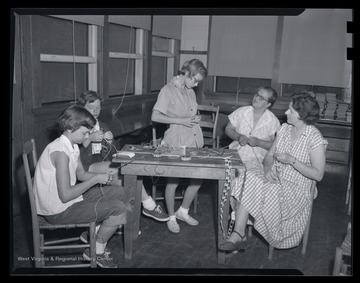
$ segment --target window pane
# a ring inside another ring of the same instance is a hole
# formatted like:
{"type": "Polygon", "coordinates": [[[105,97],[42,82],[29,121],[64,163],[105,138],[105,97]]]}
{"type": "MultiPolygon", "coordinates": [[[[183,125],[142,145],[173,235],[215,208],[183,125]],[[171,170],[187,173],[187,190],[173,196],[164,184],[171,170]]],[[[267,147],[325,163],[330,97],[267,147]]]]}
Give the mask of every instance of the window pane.
{"type": "Polygon", "coordinates": [[[163,57],[152,56],[151,73],[151,91],[160,91],[160,90],[166,83],[166,72],[167,72],[166,68],[167,58],[163,57]]]}
{"type": "MultiPolygon", "coordinates": [[[[32,20],[34,33],[37,33],[40,40],[40,53],[43,54],[72,55],[73,55],[73,22],[66,20],[43,16],[32,16],[32,20]]],[[[74,33],[75,43],[74,47],[75,51],[75,55],[82,56],[87,56],[88,35],[87,30],[88,25],[82,23],[74,22],[74,33]]]]}
{"type": "Polygon", "coordinates": [[[75,98],[74,81],[74,68],[73,64],[69,63],[41,63],[41,68],[40,72],[41,76],[41,80],[40,103],[44,104],[46,103],[50,103],[68,101],[73,101],[77,99],[83,91],[87,89],[87,64],[75,64],[76,86],[76,96],[75,98]]]}
{"type": "Polygon", "coordinates": [[[153,51],[162,52],[170,53],[170,43],[169,39],[163,37],[153,36],[152,39],[152,49],[153,51]]]}
{"type": "Polygon", "coordinates": [[[135,53],[136,34],[136,30],[135,28],[119,25],[113,24],[109,24],[109,51],[111,52],[130,53],[135,53]]]}
{"type": "Polygon", "coordinates": [[[217,86],[216,91],[221,92],[232,92],[236,94],[238,90],[240,93],[247,94],[253,94],[258,87],[269,85],[271,84],[271,80],[269,79],[246,78],[225,77],[217,76],[217,86]]]}
{"type": "Polygon", "coordinates": [[[109,96],[114,96],[123,95],[125,87],[126,86],[125,94],[134,94],[134,88],[135,66],[135,60],[131,59],[116,59],[110,58],[109,61],[109,96]]]}

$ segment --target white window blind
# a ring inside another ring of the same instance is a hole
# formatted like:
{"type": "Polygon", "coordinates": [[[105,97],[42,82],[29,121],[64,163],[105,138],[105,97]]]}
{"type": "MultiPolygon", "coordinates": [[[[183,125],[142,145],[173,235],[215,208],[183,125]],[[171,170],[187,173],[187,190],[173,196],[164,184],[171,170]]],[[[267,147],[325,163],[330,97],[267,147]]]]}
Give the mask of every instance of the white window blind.
{"type": "Polygon", "coordinates": [[[151,30],[151,16],[149,15],[109,15],[109,17],[108,21],[111,23],[119,24],[147,30],[151,30]]]}
{"type": "Polygon", "coordinates": [[[348,85],[351,69],[351,62],[346,60],[346,48],[351,46],[351,35],[346,33],[346,29],[347,21],[352,21],[352,11],[349,9],[307,9],[301,14],[294,17],[285,16],[280,60],[279,79],[279,83],[289,83],[311,85],[320,85],[338,87],[345,87],[348,85]]]}
{"type": "Polygon", "coordinates": [[[181,38],[182,20],[182,16],[164,16],[157,15],[153,16],[153,27],[152,34],[158,36],[180,40],[181,38]]]}
{"type": "Polygon", "coordinates": [[[212,16],[209,53],[209,75],[222,76],[261,78],[271,78],[274,60],[277,20],[278,16],[212,16]]]}
{"type": "Polygon", "coordinates": [[[78,22],[95,25],[102,26],[104,26],[104,16],[102,15],[50,15],[50,16],[78,22]]]}

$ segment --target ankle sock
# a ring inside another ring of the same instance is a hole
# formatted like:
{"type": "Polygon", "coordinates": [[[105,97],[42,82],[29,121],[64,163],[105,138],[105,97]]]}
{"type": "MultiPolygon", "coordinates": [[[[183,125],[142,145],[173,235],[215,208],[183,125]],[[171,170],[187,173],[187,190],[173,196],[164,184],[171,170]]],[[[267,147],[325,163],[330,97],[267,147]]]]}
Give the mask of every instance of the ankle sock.
{"type": "Polygon", "coordinates": [[[153,200],[151,196],[148,196],[148,198],[146,200],[142,201],[143,207],[147,209],[148,210],[154,210],[156,206],[156,204],[154,200],[153,200]]]}
{"type": "Polygon", "coordinates": [[[169,215],[169,221],[176,221],[176,216],[175,215],[171,215],[170,217],[169,215]]]}
{"type": "Polygon", "coordinates": [[[99,255],[104,253],[105,252],[105,248],[107,243],[102,243],[96,242],[96,254],[99,255]]]}
{"type": "Polygon", "coordinates": [[[189,209],[186,209],[181,206],[180,206],[178,210],[179,210],[179,212],[186,214],[188,214],[189,209]]]}

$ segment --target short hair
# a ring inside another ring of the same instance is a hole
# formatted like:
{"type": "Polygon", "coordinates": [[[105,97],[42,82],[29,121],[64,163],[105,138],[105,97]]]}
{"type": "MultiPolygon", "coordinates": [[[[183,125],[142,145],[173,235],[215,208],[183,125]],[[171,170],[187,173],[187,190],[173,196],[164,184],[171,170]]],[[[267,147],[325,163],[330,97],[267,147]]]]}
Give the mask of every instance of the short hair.
{"type": "Polygon", "coordinates": [[[320,108],[318,103],[315,97],[314,93],[307,91],[299,91],[291,95],[292,104],[292,108],[299,114],[299,119],[303,121],[304,121],[305,124],[309,125],[313,125],[319,120],[320,116],[320,108]]]}
{"type": "Polygon", "coordinates": [[[208,72],[201,60],[197,59],[191,59],[193,60],[186,61],[183,65],[181,69],[178,73],[184,75],[188,72],[188,77],[192,78],[193,77],[198,73],[203,76],[204,79],[206,77],[208,72]]]}
{"type": "Polygon", "coordinates": [[[73,104],[66,108],[63,113],[59,116],[58,121],[59,127],[60,125],[61,130],[68,130],[75,131],[81,127],[82,126],[83,126],[89,129],[92,129],[96,123],[96,121],[92,114],[87,110],[83,107],[79,105],[73,104]]]}
{"type": "Polygon", "coordinates": [[[262,91],[262,89],[271,94],[272,95],[268,98],[268,102],[271,103],[271,106],[269,107],[273,106],[273,105],[276,101],[278,97],[278,95],[276,91],[276,90],[269,86],[263,86],[256,89],[255,94],[259,92],[261,89],[262,91]]]}
{"type": "Polygon", "coordinates": [[[84,106],[88,103],[92,103],[97,100],[101,100],[97,93],[97,92],[90,90],[83,92],[80,96],[77,103],[79,105],[84,106]]]}

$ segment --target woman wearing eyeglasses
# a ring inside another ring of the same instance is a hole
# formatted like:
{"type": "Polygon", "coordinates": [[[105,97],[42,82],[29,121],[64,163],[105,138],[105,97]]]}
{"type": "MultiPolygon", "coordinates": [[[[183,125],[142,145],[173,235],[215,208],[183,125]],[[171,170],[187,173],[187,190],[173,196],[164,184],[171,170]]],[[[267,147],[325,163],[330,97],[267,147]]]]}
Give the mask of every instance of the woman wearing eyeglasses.
{"type": "Polygon", "coordinates": [[[317,197],[317,189],[314,196],[310,192],[310,187],[313,180],[322,181],[326,162],[325,157],[325,147],[327,143],[320,132],[314,125],[319,119],[319,105],[312,93],[302,91],[292,95],[289,108],[285,113],[287,117],[287,123],[283,123],[277,132],[275,140],[264,158],[263,167],[247,170],[240,196],[236,200],[234,228],[228,240],[219,246],[220,250],[229,251],[239,250],[246,240],[245,230],[250,216],[254,219],[254,227],[271,246],[280,249],[286,249],[294,247],[299,244],[304,233],[311,209],[312,197],[317,197]]]}
{"type": "Polygon", "coordinates": [[[276,130],[279,128],[280,124],[278,119],[268,108],[274,104],[277,98],[277,92],[272,88],[268,86],[264,86],[257,89],[254,95],[251,106],[244,106],[237,109],[228,116],[229,120],[224,133],[234,141],[229,146],[230,149],[237,149],[240,157],[247,167],[260,166],[275,137],[276,130]]]}

